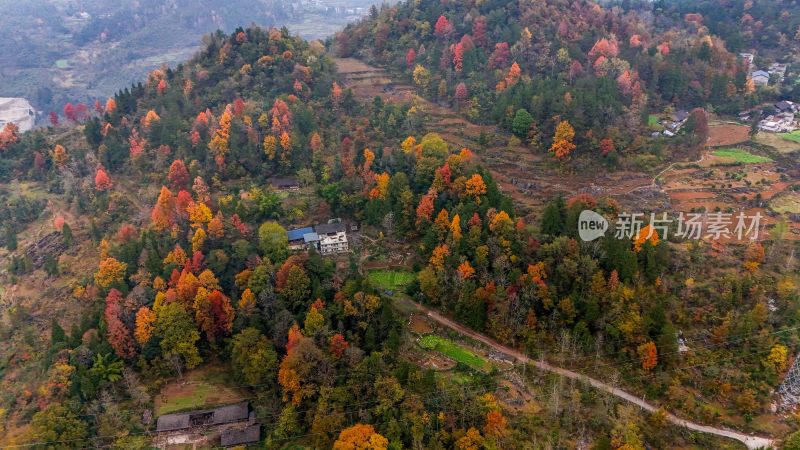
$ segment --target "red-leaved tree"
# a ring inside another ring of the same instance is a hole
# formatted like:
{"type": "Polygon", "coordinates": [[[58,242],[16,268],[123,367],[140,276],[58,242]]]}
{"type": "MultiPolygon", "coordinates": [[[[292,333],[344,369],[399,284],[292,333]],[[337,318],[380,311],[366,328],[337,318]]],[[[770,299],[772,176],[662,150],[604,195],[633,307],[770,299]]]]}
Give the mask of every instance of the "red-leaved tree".
{"type": "Polygon", "coordinates": [[[128,360],[135,356],[135,347],[131,331],[122,320],[122,297],[120,292],[116,289],[111,289],[106,298],[106,306],[104,314],[107,327],[107,339],[117,355],[122,358],[128,360]]]}

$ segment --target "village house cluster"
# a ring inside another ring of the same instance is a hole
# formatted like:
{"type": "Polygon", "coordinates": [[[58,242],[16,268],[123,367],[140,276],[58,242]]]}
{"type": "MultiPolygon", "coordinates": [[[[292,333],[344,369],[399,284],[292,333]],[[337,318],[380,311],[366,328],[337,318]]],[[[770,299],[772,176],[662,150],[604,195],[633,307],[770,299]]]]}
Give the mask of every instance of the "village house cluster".
{"type": "Polygon", "coordinates": [[[739,56],[747,65],[750,76],[755,86],[766,86],[772,83],[775,84],[780,84],[784,82],[785,77],[788,66],[787,64],[779,63],[776,62],[769,65],[766,70],[757,68],[754,63],[755,55],[752,53],[740,53],[739,56]]]}
{"type": "MultiPolygon", "coordinates": [[[[324,255],[328,255],[345,252],[349,251],[348,237],[347,235],[348,225],[340,219],[332,219],[329,223],[316,225],[287,231],[287,235],[289,243],[289,248],[294,251],[298,251],[306,249],[313,249],[324,255]]],[[[357,225],[351,224],[349,228],[353,231],[357,230],[357,225]]]]}
{"type": "MultiPolygon", "coordinates": [[[[289,243],[289,248],[293,251],[297,251],[313,249],[324,255],[330,255],[349,251],[347,231],[358,231],[358,226],[354,223],[349,225],[337,217],[324,224],[319,224],[296,229],[288,230],[287,235],[289,243]]],[[[296,192],[300,190],[300,184],[298,179],[294,177],[275,177],[269,179],[269,185],[278,192],[296,192]]]]}
{"type": "Polygon", "coordinates": [[[685,110],[679,110],[668,114],[670,115],[659,121],[659,124],[664,127],[664,130],[659,132],[653,132],[651,137],[661,137],[659,136],[673,137],[678,133],[688,120],[690,113],[685,110]]]}
{"type": "MultiPolygon", "coordinates": [[[[800,122],[798,122],[797,117],[800,113],[800,103],[796,103],[791,101],[784,100],[778,102],[771,106],[762,109],[762,115],[766,115],[758,124],[758,130],[773,133],[790,133],[800,128],[800,122]]],[[[752,115],[752,111],[746,111],[739,114],[740,121],[749,121],[752,115]]]]}
{"type": "MultiPolygon", "coordinates": [[[[765,132],[776,133],[790,133],[800,128],[796,115],[800,115],[800,104],[787,100],[783,100],[761,109],[762,118],[758,124],[758,129],[765,132]]],[[[747,65],[750,79],[755,87],[765,87],[771,85],[779,85],[785,82],[788,64],[774,62],[765,69],[758,69],[754,62],[755,57],[754,53],[740,53],[738,57],[747,65]]],[[[739,119],[743,122],[750,122],[756,109],[740,112],[739,119]]]]}

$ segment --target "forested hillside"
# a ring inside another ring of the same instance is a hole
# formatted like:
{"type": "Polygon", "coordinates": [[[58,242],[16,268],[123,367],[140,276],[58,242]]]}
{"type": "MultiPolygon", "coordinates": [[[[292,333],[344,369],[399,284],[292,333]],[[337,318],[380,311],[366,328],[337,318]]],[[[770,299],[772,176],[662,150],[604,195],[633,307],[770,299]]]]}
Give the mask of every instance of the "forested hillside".
{"type": "Polygon", "coordinates": [[[728,2],[714,1],[682,1],[653,2],[653,9],[665,12],[667,17],[671,15],[673,20],[683,17],[688,13],[700,14],[704,18],[703,23],[712,33],[721,37],[726,43],[726,47],[732,52],[746,52],[755,50],[773,58],[784,60],[786,56],[800,47],[800,17],[794,13],[800,5],[795,1],[732,1],[728,2]]]}
{"type": "MultiPolygon", "coordinates": [[[[168,439],[154,429],[157,416],[247,400],[262,433],[257,448],[413,449],[578,448],[641,450],[648,448],[739,448],[733,441],[668,425],[667,411],[703,423],[781,438],[797,428],[797,418],[773,411],[774,391],[791,364],[800,337],[795,241],[783,240],[779,224],[759,241],[719,242],[687,239],[647,225],[629,238],[604,237],[589,243],[578,239],[578,214],[589,208],[613,220],[627,207],[611,197],[586,195],[545,200],[546,207],[526,223],[481,162],[480,150],[455,145],[427,129],[427,116],[418,103],[360,102],[339,76],[323,45],[294,37],[285,29],[249,28],[207,36],[203,50],[175,69],[159,69],[95,107],[48,127],[20,135],[10,126],[0,132],[1,263],[0,443],[47,448],[149,448],[168,439]],[[625,389],[661,408],[649,414],[580,382],[544,373],[431,324],[419,303],[520,352],[625,389]],[[344,220],[350,251],[326,255],[304,244],[316,234],[304,232],[290,244],[287,229],[335,223],[344,220]],[[290,190],[275,185],[275,176],[297,178],[290,190]]],[[[595,136],[634,143],[644,114],[655,104],[739,106],[753,101],[735,57],[690,22],[668,33],[655,33],[639,15],[583,2],[495,2],[413,2],[386,8],[336,38],[335,51],[385,63],[404,72],[424,95],[451,102],[473,120],[500,123],[522,138],[565,157],[595,136]]],[[[219,445],[208,441],[181,436],[184,444],[219,445]]]]}
{"type": "Polygon", "coordinates": [[[470,162],[470,150],[451,151],[435,134],[399,145],[420,124],[408,118],[408,107],[374,103],[364,111],[337,83],[323,48],[289,36],[285,31],[252,28],[227,35],[215,34],[197,57],[173,70],[155,70],[145,81],[119,92],[81,121],[18,136],[11,127],[3,130],[2,181],[22,180],[29,190],[7,192],[17,220],[4,222],[4,285],[19,293],[5,312],[3,362],[5,442],[74,447],[113,445],[119,448],[149,447],[154,395],[166,380],[205,365],[223,363],[231,369],[225,383],[246,392],[260,421],[264,421],[271,448],[298,439],[322,448],[339,441],[369,439],[381,449],[389,442],[431,446],[505,438],[508,425],[491,393],[496,382],[485,374],[463,380],[460,395],[429,395],[448,381],[400,357],[403,331],[388,300],[346,259],[324,259],[315,252],[290,254],[284,225],[342,213],[345,218],[381,217],[388,211],[397,210],[397,230],[414,234],[418,197],[431,201],[431,182],[462,185],[454,195],[484,217],[506,202],[470,162]],[[266,182],[268,175],[297,173],[313,196],[290,208],[266,182]],[[64,288],[45,292],[57,298],[46,300],[32,289],[39,279],[64,288]],[[54,232],[33,233],[29,224],[37,218],[54,232]],[[351,412],[367,401],[370,405],[355,421],[351,412]],[[437,431],[424,424],[437,423],[437,431]]]}
{"type": "Polygon", "coordinates": [[[642,150],[643,142],[634,138],[646,129],[648,113],[659,113],[667,107],[689,109],[706,106],[729,114],[756,104],[760,100],[748,78],[747,68],[699,14],[688,14],[666,20],[656,5],[604,8],[590,1],[549,1],[521,3],[500,1],[466,2],[410,1],[382,10],[379,16],[348,27],[336,36],[333,47],[339,55],[352,55],[387,66],[411,79],[422,94],[437,101],[452,104],[475,122],[498,122],[534,149],[549,150],[563,158],[576,147],[553,144],[558,123],[565,121],[574,129],[577,151],[607,154],[615,149],[642,150]]]}

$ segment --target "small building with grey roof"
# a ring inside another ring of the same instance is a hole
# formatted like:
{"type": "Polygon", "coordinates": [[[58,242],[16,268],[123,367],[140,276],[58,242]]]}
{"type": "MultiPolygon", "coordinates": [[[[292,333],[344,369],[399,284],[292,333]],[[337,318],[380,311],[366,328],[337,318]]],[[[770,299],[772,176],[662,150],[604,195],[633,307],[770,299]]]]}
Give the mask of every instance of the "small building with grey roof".
{"type": "Polygon", "coordinates": [[[282,191],[299,191],[300,187],[300,184],[298,179],[294,177],[273,177],[268,180],[270,184],[275,190],[282,191]]]}
{"type": "Polygon", "coordinates": [[[249,416],[249,407],[248,402],[242,402],[237,404],[227,405],[212,409],[191,411],[182,413],[176,413],[163,415],[158,418],[156,429],[157,432],[166,432],[191,429],[197,427],[207,427],[247,421],[249,416]]]}
{"type": "Polygon", "coordinates": [[[223,431],[220,436],[220,446],[227,448],[241,445],[254,444],[260,441],[260,424],[254,424],[243,428],[230,428],[223,431]]]}
{"type": "Polygon", "coordinates": [[[338,233],[347,231],[347,225],[343,222],[337,222],[333,223],[321,224],[314,226],[314,231],[319,235],[333,236],[338,233]]]}

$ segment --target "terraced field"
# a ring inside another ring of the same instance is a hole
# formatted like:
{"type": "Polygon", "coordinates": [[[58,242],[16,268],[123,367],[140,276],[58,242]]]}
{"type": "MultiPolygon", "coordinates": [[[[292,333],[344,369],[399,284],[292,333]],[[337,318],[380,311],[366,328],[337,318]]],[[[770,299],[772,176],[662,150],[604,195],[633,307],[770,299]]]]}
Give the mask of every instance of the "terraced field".
{"type": "Polygon", "coordinates": [[[587,167],[568,171],[546,155],[536,154],[526,147],[507,145],[511,135],[494,125],[482,125],[471,123],[449,107],[437,104],[415,95],[414,88],[404,82],[396,80],[387,71],[353,58],[334,58],[347,87],[352,88],[356,97],[363,101],[371,101],[376,95],[389,102],[415,102],[424,112],[427,118],[426,129],[439,134],[454,147],[467,147],[475,152],[483,164],[489,168],[501,189],[513,198],[521,213],[533,218],[543,205],[544,201],[558,194],[568,197],[581,193],[587,193],[597,196],[611,195],[630,199],[631,203],[641,204],[642,194],[630,195],[636,189],[651,183],[652,179],[648,174],[623,171],[609,173],[596,167],[587,167]],[[482,133],[490,141],[483,149],[479,142],[482,133]]]}
{"type": "MultiPolygon", "coordinates": [[[[714,211],[744,211],[748,215],[761,213],[767,226],[778,220],[767,214],[769,200],[791,189],[800,174],[800,167],[784,157],[779,161],[753,152],[744,147],[749,127],[719,122],[711,126],[709,146],[730,146],[707,152],[698,161],[676,162],[655,176],[643,172],[609,171],[600,166],[573,167],[568,169],[545,155],[535,153],[525,147],[508,145],[510,135],[499,127],[471,123],[452,109],[416,96],[413,87],[395,79],[385,70],[353,58],[334,58],[347,87],[352,88],[357,98],[368,102],[377,95],[387,102],[414,102],[427,116],[426,128],[439,134],[454,147],[466,147],[476,152],[482,164],[490,169],[500,188],[514,200],[519,213],[530,223],[536,221],[544,202],[558,194],[569,197],[583,192],[597,197],[613,196],[626,211],[669,211],[673,212],[714,211]],[[482,132],[489,141],[483,148],[478,143],[482,132]]],[[[786,238],[800,240],[800,223],[791,222],[786,238]]]]}

